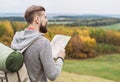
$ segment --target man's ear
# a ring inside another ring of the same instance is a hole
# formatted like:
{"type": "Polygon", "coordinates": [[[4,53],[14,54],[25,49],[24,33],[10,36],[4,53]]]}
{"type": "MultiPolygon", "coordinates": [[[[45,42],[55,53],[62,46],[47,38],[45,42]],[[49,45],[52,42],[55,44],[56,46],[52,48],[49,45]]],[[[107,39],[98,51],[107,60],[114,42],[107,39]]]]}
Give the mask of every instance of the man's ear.
{"type": "Polygon", "coordinates": [[[40,17],[38,16],[36,16],[35,19],[34,19],[37,24],[41,23],[40,22],[40,17]]]}

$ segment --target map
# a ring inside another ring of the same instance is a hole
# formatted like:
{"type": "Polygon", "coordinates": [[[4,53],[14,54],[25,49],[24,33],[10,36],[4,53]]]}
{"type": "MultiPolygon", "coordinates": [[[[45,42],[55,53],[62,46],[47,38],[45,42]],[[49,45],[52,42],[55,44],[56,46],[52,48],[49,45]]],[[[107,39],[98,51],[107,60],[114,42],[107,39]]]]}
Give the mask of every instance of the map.
{"type": "Polygon", "coordinates": [[[52,48],[52,52],[53,58],[57,58],[57,54],[58,54],[60,50],[64,49],[67,44],[69,41],[71,37],[70,36],[60,35],[55,35],[52,40],[51,43],[52,48]]]}

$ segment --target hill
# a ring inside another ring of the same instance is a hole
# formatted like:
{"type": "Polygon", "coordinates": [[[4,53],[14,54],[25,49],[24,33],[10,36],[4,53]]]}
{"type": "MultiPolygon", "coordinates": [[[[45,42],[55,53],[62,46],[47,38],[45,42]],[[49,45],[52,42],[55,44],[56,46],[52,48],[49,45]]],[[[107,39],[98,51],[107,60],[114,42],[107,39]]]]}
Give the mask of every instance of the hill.
{"type": "Polygon", "coordinates": [[[65,72],[63,71],[58,78],[54,81],[49,81],[52,82],[114,82],[114,81],[106,79],[96,77],[92,76],[84,75],[73,73],[65,72]]]}
{"type": "MultiPolygon", "coordinates": [[[[120,54],[112,54],[114,55],[109,55],[99,56],[93,59],[92,57],[92,59],[80,60],[65,60],[64,67],[63,65],[63,70],[70,73],[74,73],[82,75],[87,75],[94,76],[107,79],[113,80],[117,82],[120,82],[120,77],[119,79],[120,75],[120,70],[119,72],[120,67],[119,69],[120,64],[119,61],[120,63],[119,57],[120,59],[120,54]]],[[[76,82],[83,82],[81,81],[73,81],[76,82]]],[[[96,82],[100,82],[100,81],[95,81],[96,82]]],[[[90,82],[88,81],[86,81],[84,82],[90,82]]],[[[91,82],[95,82],[94,81],[90,81],[91,82]]],[[[104,82],[102,80],[101,82],[104,82]]],[[[75,77],[70,77],[73,78],[75,77]]]]}
{"type": "Polygon", "coordinates": [[[62,15],[60,16],[55,16],[54,18],[58,19],[62,18],[67,19],[95,19],[108,18],[113,18],[111,17],[99,15],[62,15]]]}
{"type": "Polygon", "coordinates": [[[23,17],[18,17],[20,16],[16,17],[18,16],[15,17],[14,16],[10,17],[0,17],[0,21],[8,20],[11,21],[25,21],[23,17]]]}
{"type": "Polygon", "coordinates": [[[111,25],[104,26],[100,27],[104,29],[116,30],[120,30],[120,23],[111,25]]]}

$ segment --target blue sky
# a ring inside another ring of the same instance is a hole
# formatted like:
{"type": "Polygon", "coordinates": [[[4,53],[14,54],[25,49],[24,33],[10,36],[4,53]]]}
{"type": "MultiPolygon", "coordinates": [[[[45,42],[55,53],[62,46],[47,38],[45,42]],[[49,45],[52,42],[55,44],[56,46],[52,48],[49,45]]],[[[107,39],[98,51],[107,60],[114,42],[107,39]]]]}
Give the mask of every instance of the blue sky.
{"type": "Polygon", "coordinates": [[[120,14],[120,0],[0,0],[0,13],[9,13],[7,12],[14,13],[24,13],[25,9],[29,6],[35,4],[44,6],[46,8],[46,12],[49,13],[66,13],[81,14],[120,14]]]}

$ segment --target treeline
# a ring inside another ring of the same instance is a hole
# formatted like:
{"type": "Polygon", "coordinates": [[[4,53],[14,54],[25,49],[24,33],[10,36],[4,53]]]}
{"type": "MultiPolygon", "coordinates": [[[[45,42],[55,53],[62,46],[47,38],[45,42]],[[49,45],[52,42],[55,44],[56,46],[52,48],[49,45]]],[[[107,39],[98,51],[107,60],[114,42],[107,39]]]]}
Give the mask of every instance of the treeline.
{"type": "Polygon", "coordinates": [[[4,20],[15,21],[25,21],[23,17],[0,17],[0,21],[6,21],[4,20]]]}
{"type": "MultiPolygon", "coordinates": [[[[63,25],[49,25],[48,32],[45,36],[50,40],[54,37],[55,34],[60,34],[67,35],[72,37],[67,46],[66,47],[66,54],[67,54],[66,58],[85,58],[94,57],[98,55],[103,54],[120,53],[120,32],[115,31],[105,30],[99,28],[95,28],[81,27],[67,27],[63,25]]],[[[27,24],[22,22],[17,22],[3,21],[5,22],[0,22],[0,42],[1,42],[9,46],[13,37],[13,36],[16,31],[24,29],[26,26],[27,28],[27,24]]]]}
{"type": "MultiPolygon", "coordinates": [[[[62,23],[59,24],[61,25],[70,26],[68,27],[72,26],[70,27],[75,26],[88,26],[97,27],[109,25],[120,23],[120,18],[105,17],[103,16],[96,16],[92,15],[94,16],[58,16],[48,20],[50,21],[48,22],[72,22],[67,24],[67,23],[60,24],[62,23]]],[[[0,17],[1,22],[2,21],[6,20],[13,21],[19,21],[24,22],[25,21],[23,17],[0,17]]],[[[52,23],[53,25],[55,24],[53,23],[52,23]]]]}
{"type": "Polygon", "coordinates": [[[64,15],[62,16],[55,16],[54,19],[58,21],[63,20],[63,21],[66,20],[71,20],[72,21],[80,19],[80,20],[93,19],[98,19],[109,18],[113,18],[111,17],[104,16],[98,15],[72,15],[74,16],[70,15],[64,15]]]}
{"type": "Polygon", "coordinates": [[[78,20],[75,22],[70,24],[66,24],[66,26],[90,26],[97,27],[109,25],[120,23],[120,18],[103,18],[101,19],[90,19],[82,20],[78,20]]]}

